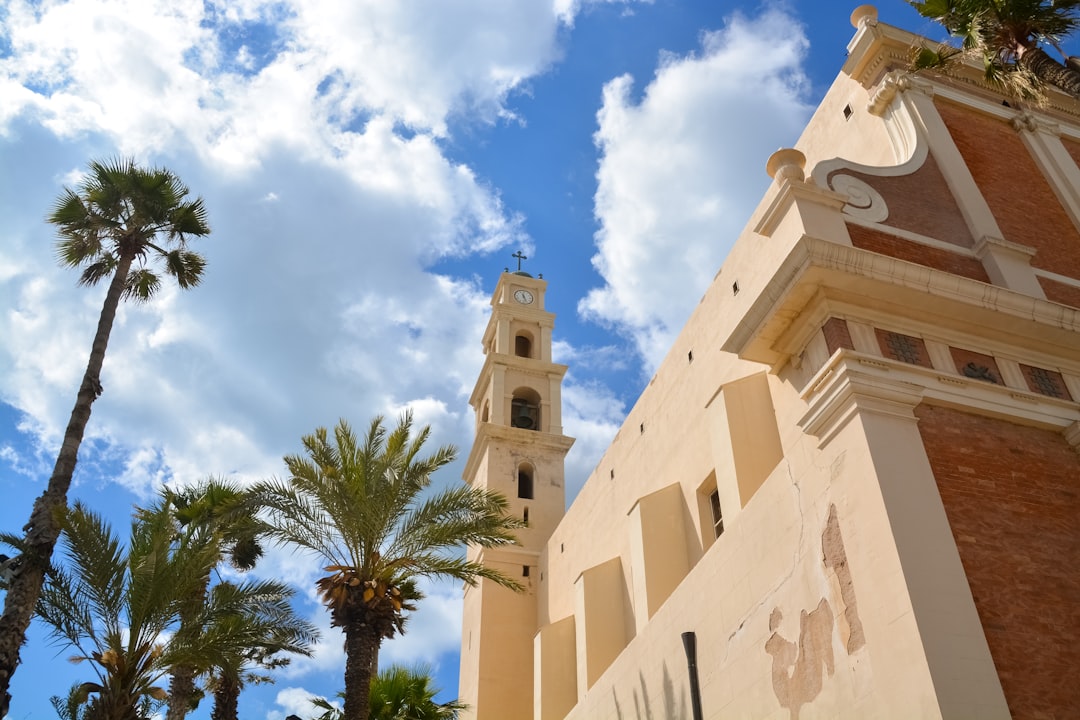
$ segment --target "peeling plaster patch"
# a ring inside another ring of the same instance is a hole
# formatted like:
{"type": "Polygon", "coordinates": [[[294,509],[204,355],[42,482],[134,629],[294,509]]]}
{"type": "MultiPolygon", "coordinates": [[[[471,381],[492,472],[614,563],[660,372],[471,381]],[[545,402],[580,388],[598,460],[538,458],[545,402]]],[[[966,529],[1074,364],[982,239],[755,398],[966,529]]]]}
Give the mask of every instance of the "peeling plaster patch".
{"type": "Polygon", "coordinates": [[[843,608],[843,616],[847,626],[847,635],[846,648],[849,655],[853,653],[865,645],[865,638],[858,612],[851,572],[847,564],[846,555],[838,521],[836,506],[831,504],[827,524],[822,536],[823,560],[825,567],[834,570],[839,583],[843,608]]]}
{"type": "Polygon", "coordinates": [[[774,691],[781,706],[789,709],[791,720],[798,720],[801,707],[816,698],[823,688],[822,666],[831,678],[834,671],[834,660],[832,648],[833,614],[828,601],[822,598],[816,609],[808,613],[802,609],[800,617],[800,632],[798,643],[788,640],[776,632],[783,615],[778,607],[771,612],[769,624],[772,634],[765,644],[766,652],[773,656],[772,671],[772,680],[774,691]]]}
{"type": "MultiPolygon", "coordinates": [[[[823,666],[830,678],[834,672],[832,637],[835,623],[833,611],[827,598],[823,596],[813,611],[802,610],[800,616],[800,632],[797,644],[778,633],[783,617],[781,609],[775,606],[769,618],[769,629],[772,634],[765,643],[765,651],[772,656],[772,681],[775,694],[781,706],[788,709],[792,720],[798,720],[801,707],[813,701],[822,691],[824,680],[823,666]]],[[[834,572],[839,587],[843,624],[840,632],[849,656],[865,645],[865,637],[857,609],[853,582],[847,562],[835,504],[830,504],[825,528],[822,534],[822,561],[825,568],[834,572]]],[[[843,464],[842,456],[835,462],[843,464]]],[[[829,595],[836,595],[834,589],[829,595]]]]}

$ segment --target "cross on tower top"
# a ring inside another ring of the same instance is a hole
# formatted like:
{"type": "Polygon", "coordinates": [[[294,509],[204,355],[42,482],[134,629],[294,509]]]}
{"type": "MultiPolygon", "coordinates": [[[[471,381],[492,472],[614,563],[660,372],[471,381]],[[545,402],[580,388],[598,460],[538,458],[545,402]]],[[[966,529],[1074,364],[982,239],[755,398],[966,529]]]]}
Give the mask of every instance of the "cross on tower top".
{"type": "Polygon", "coordinates": [[[521,266],[522,261],[528,258],[519,250],[511,256],[518,260],[518,263],[517,269],[520,273],[521,269],[521,266]]]}

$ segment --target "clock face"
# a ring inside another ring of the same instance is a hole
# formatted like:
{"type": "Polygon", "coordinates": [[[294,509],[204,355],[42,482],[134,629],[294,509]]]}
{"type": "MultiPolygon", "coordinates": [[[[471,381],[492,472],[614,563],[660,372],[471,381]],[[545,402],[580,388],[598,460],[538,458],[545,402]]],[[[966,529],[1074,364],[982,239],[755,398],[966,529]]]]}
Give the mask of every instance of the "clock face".
{"type": "Polygon", "coordinates": [[[534,298],[533,294],[529,291],[524,289],[520,289],[514,292],[514,297],[520,304],[530,304],[533,302],[534,298]]]}

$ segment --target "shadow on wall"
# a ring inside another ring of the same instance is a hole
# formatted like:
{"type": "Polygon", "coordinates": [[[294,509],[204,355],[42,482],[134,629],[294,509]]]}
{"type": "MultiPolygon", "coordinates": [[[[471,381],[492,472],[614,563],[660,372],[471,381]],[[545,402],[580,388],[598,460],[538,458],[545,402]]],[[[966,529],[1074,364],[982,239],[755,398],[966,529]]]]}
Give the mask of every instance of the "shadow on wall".
{"type": "MultiPolygon", "coordinates": [[[[665,661],[663,665],[663,673],[662,694],[660,712],[655,714],[644,676],[639,670],[639,687],[634,689],[632,696],[634,705],[633,720],[681,720],[688,718],[686,688],[682,687],[676,698],[676,689],[665,661]]],[[[615,689],[612,688],[613,701],[617,720],[625,720],[615,689]]]]}

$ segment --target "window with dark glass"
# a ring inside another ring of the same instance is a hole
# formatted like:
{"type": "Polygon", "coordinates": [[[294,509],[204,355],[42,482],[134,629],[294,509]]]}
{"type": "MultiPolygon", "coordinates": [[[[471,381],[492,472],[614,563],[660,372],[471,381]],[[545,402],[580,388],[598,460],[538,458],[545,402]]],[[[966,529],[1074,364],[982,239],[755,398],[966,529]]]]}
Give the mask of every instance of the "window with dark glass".
{"type": "Polygon", "coordinates": [[[713,490],[709,497],[714,537],[719,538],[722,534],[724,530],[723,520],[718,490],[713,490]]]}

